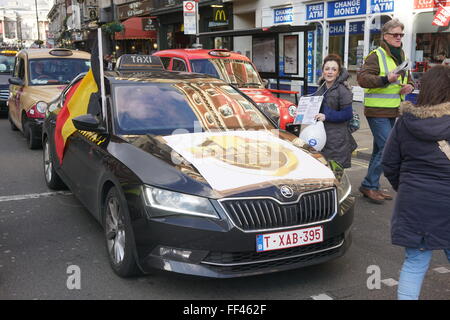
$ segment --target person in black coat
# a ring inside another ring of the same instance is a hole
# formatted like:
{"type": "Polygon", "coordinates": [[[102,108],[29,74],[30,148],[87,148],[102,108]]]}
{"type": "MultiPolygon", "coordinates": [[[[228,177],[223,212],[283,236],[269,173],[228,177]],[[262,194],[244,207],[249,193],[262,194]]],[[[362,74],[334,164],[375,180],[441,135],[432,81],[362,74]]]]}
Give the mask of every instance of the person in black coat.
{"type": "Polygon", "coordinates": [[[423,279],[428,269],[431,258],[432,250],[444,250],[450,263],[450,148],[448,144],[450,140],[450,66],[435,66],[422,76],[420,93],[418,97],[417,105],[407,102],[402,103],[400,110],[400,115],[389,137],[384,150],[382,162],[384,173],[397,194],[395,206],[391,224],[391,235],[392,243],[406,248],[406,256],[400,275],[398,294],[398,299],[418,299],[423,279]]]}
{"type": "Polygon", "coordinates": [[[331,54],[324,58],[322,69],[322,78],[319,82],[320,86],[318,90],[314,95],[324,95],[324,99],[319,113],[315,117],[316,120],[323,121],[326,133],[326,143],[321,152],[328,160],[334,160],[338,162],[345,168],[351,167],[351,156],[357,145],[348,127],[349,122],[353,115],[353,107],[352,109],[353,96],[352,92],[347,83],[350,76],[346,69],[342,67],[342,61],[339,55],[331,54]]]}

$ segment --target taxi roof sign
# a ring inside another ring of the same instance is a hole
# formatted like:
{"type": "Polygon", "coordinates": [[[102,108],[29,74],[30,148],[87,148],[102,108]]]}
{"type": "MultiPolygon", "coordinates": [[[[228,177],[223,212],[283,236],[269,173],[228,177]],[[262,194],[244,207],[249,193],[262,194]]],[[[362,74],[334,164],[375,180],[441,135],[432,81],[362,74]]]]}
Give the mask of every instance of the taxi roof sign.
{"type": "Polygon", "coordinates": [[[125,55],[120,56],[116,64],[115,71],[133,71],[154,70],[164,70],[163,65],[159,57],[150,55],[127,54],[123,54],[125,55]]]}

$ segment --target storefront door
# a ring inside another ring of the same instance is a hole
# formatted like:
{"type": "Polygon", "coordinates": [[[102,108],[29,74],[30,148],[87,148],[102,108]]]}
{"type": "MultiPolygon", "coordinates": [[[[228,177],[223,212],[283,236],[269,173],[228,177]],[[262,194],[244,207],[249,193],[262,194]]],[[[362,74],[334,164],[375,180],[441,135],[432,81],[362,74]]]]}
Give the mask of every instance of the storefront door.
{"type": "Polygon", "coordinates": [[[350,84],[356,86],[356,72],[359,67],[363,64],[364,54],[364,30],[365,22],[364,18],[359,20],[346,20],[345,29],[345,45],[344,62],[344,66],[349,72],[351,76],[350,84]]]}

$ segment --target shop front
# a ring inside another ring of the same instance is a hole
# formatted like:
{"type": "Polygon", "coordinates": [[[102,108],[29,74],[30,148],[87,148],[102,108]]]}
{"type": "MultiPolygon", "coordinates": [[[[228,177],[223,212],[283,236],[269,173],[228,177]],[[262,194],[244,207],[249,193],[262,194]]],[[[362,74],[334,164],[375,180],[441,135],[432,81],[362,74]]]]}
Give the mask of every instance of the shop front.
{"type": "MultiPolygon", "coordinates": [[[[159,43],[159,49],[186,48],[192,47],[196,40],[195,35],[186,35],[184,32],[184,23],[182,1],[175,0],[169,2],[161,1],[158,8],[156,6],[152,12],[152,16],[156,16],[160,22],[158,31],[159,43]]],[[[233,30],[233,14],[232,3],[223,3],[219,0],[213,1],[199,1],[199,32],[211,32],[218,31],[233,30]]],[[[200,42],[204,48],[222,48],[233,49],[231,38],[227,37],[219,37],[212,39],[201,39],[200,42]]]]}
{"type": "MultiPolygon", "coordinates": [[[[350,83],[353,87],[354,97],[357,101],[363,101],[363,91],[356,82],[356,72],[368,54],[379,45],[382,25],[394,17],[399,19],[405,26],[405,36],[403,40],[403,48],[407,56],[411,61],[413,74],[417,89],[420,88],[420,78],[423,72],[437,64],[446,63],[450,64],[450,0],[405,0],[401,1],[385,0],[336,0],[334,1],[308,1],[304,3],[305,20],[307,24],[315,25],[316,29],[308,34],[308,81],[312,84],[310,91],[314,91],[314,85],[321,75],[321,63],[325,55],[332,53],[339,54],[343,59],[344,65],[351,75],[350,83]]],[[[419,90],[416,90],[406,98],[414,101],[419,90]]]]}
{"type": "Polygon", "coordinates": [[[314,2],[305,4],[305,20],[307,24],[316,25],[316,30],[308,33],[308,81],[312,84],[316,84],[321,75],[322,60],[325,56],[332,53],[342,57],[344,65],[348,70],[351,76],[350,83],[354,88],[354,93],[356,100],[362,100],[362,90],[356,82],[356,72],[363,62],[366,55],[379,45],[381,25],[393,18],[396,3],[392,0],[337,0],[339,1],[314,2]]]}
{"type": "Polygon", "coordinates": [[[416,82],[420,85],[420,79],[423,73],[432,67],[438,64],[445,64],[450,65],[450,1],[442,0],[437,0],[433,1],[427,0],[414,0],[413,25],[413,45],[411,57],[413,61],[413,72],[416,82]]]}
{"type": "Polygon", "coordinates": [[[150,54],[157,49],[157,33],[158,23],[155,17],[150,16],[150,14],[153,9],[153,1],[148,0],[146,1],[138,1],[124,4],[117,6],[117,15],[123,26],[124,30],[120,32],[116,32],[114,36],[114,51],[117,57],[118,56],[129,53],[146,54],[150,54]]]}

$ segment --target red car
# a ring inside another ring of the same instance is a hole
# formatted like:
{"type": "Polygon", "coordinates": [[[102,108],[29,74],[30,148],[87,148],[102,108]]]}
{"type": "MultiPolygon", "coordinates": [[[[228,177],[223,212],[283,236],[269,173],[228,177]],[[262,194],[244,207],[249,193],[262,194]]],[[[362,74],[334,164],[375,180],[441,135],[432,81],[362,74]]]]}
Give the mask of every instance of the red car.
{"type": "Polygon", "coordinates": [[[267,89],[254,65],[249,58],[243,55],[223,49],[170,49],[156,52],[155,55],[160,57],[166,69],[174,71],[184,71],[208,74],[221,79],[229,83],[234,85],[251,98],[260,108],[267,115],[278,124],[280,128],[291,132],[298,135],[299,131],[299,126],[293,124],[295,114],[297,106],[290,101],[276,97],[273,93],[298,93],[289,91],[267,89]]]}

